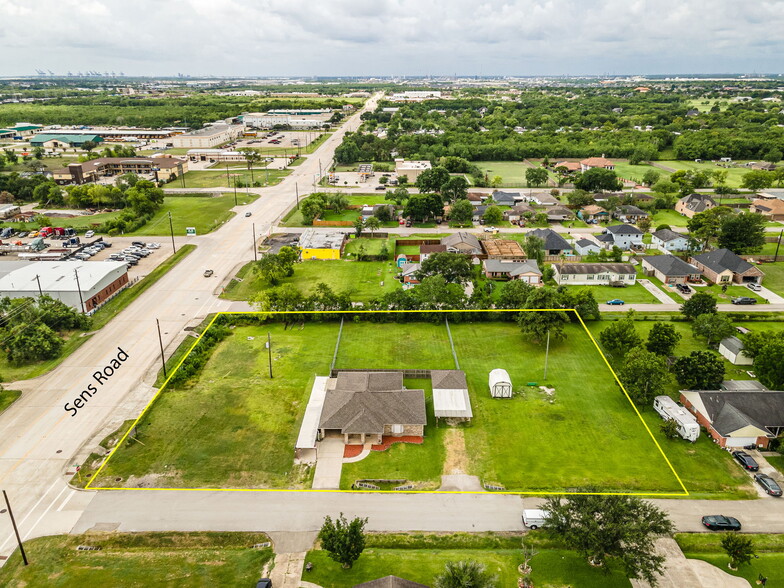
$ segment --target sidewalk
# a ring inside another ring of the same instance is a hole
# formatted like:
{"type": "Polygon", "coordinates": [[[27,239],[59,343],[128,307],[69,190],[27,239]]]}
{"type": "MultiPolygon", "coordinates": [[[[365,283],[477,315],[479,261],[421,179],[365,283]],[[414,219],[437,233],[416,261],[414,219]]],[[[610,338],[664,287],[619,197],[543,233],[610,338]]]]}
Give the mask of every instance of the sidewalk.
{"type": "Polygon", "coordinates": [[[637,280],[645,289],[656,297],[658,301],[664,304],[673,304],[674,302],[670,297],[654,284],[650,280],[641,278],[637,280]]]}

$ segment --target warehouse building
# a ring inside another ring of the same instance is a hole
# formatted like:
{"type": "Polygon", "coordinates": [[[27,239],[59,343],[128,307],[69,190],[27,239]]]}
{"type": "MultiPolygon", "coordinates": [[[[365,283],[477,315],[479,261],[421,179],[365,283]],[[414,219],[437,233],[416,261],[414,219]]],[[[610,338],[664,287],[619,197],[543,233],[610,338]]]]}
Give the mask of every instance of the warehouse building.
{"type": "Polygon", "coordinates": [[[17,262],[0,262],[0,298],[5,297],[14,298],[37,297],[42,293],[84,312],[90,312],[121,290],[129,283],[126,262],[98,261],[81,262],[67,261],[41,261],[35,262],[19,261],[17,262]]]}
{"type": "Polygon", "coordinates": [[[301,252],[301,259],[316,259],[327,260],[340,259],[348,238],[347,234],[339,232],[310,228],[301,233],[299,245],[301,252]]]}
{"type": "Polygon", "coordinates": [[[243,122],[248,126],[259,128],[268,129],[276,127],[288,127],[294,129],[306,129],[323,128],[328,122],[332,116],[332,111],[329,109],[318,109],[314,110],[275,110],[262,113],[243,113],[242,118],[243,122]]]}
{"type": "Polygon", "coordinates": [[[198,130],[172,137],[170,142],[174,148],[197,148],[201,149],[214,147],[230,141],[234,139],[242,133],[244,127],[240,125],[219,125],[218,124],[208,126],[198,130]]]}
{"type": "Polygon", "coordinates": [[[71,148],[81,148],[85,143],[90,142],[97,144],[103,142],[103,138],[95,134],[84,134],[76,135],[62,134],[58,133],[40,133],[31,138],[30,143],[31,147],[41,147],[46,149],[71,148]]]}

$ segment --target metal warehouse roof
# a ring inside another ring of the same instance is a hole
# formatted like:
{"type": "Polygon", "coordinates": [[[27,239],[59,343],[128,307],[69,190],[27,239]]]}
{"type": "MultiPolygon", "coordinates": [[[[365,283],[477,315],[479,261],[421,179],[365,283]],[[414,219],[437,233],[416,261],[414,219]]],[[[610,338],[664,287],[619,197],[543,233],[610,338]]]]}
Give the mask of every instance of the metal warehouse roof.
{"type": "Polygon", "coordinates": [[[125,262],[99,261],[78,261],[58,262],[42,261],[29,264],[14,270],[0,278],[0,291],[27,291],[38,292],[38,280],[40,280],[41,288],[44,292],[67,291],[77,292],[76,271],[82,292],[86,292],[93,288],[110,273],[121,267],[127,271],[125,262]]]}

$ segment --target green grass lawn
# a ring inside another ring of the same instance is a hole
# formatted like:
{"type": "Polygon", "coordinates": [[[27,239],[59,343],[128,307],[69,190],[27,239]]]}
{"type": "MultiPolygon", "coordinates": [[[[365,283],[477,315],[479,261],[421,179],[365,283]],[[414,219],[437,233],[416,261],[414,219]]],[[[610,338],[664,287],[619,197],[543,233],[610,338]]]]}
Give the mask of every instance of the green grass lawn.
{"type": "Polygon", "coordinates": [[[2,413],[21,396],[22,392],[18,390],[0,390],[0,413],[2,413]]]}
{"type": "Polygon", "coordinates": [[[20,587],[25,586],[122,586],[126,588],[139,588],[150,586],[200,587],[205,586],[252,586],[258,579],[263,566],[274,559],[272,549],[249,549],[250,545],[268,541],[266,535],[259,533],[168,533],[142,533],[63,535],[38,538],[25,542],[25,550],[31,563],[24,567],[19,550],[15,551],[0,572],[0,585],[20,587]],[[80,544],[101,547],[96,551],[75,551],[80,544]]]}
{"type": "MultiPolygon", "coordinates": [[[[150,221],[131,235],[146,236],[163,236],[171,234],[168,219],[168,212],[172,214],[172,225],[175,235],[185,235],[186,227],[195,227],[198,235],[208,233],[218,228],[233,217],[235,213],[231,210],[234,206],[234,196],[232,192],[218,196],[166,196],[163,204],[150,221]]],[[[247,204],[254,201],[259,196],[253,193],[237,192],[237,201],[239,205],[247,204]]]]}
{"type": "Polygon", "coordinates": [[[762,284],[767,288],[784,297],[784,262],[777,262],[775,263],[766,263],[758,266],[765,274],[762,284]]]}
{"type": "Polygon", "coordinates": [[[640,184],[645,173],[651,169],[660,174],[660,179],[668,179],[671,173],[656,167],[649,164],[642,163],[638,165],[632,165],[627,162],[629,161],[615,160],[615,171],[620,178],[634,181],[640,184]]]}
{"type": "Polygon", "coordinates": [[[622,288],[617,288],[609,286],[566,286],[567,289],[572,290],[589,289],[593,294],[597,302],[601,304],[609,300],[618,298],[628,304],[633,303],[659,303],[655,296],[649,292],[640,284],[636,284],[622,288]]]}
{"type": "Polygon", "coordinates": [[[689,219],[674,210],[668,209],[662,209],[656,211],[652,219],[652,230],[655,230],[658,225],[667,224],[673,227],[686,227],[689,219]]]}
{"type": "Polygon", "coordinates": [[[481,161],[479,162],[474,162],[487,177],[491,182],[494,176],[501,176],[503,185],[512,185],[526,188],[525,171],[528,167],[521,161],[481,161]]]}
{"type": "Polygon", "coordinates": [[[415,483],[418,490],[435,489],[440,486],[440,478],[445,457],[444,437],[448,429],[444,424],[437,428],[433,410],[432,387],[430,380],[404,379],[404,386],[409,389],[421,389],[425,391],[427,418],[427,425],[424,443],[420,445],[400,443],[394,444],[386,450],[381,452],[375,451],[359,462],[342,465],[341,489],[348,490],[357,479],[402,479],[415,483]]]}
{"type": "Polygon", "coordinates": [[[740,566],[737,571],[733,571],[728,568],[729,559],[720,545],[721,534],[710,534],[683,533],[676,534],[675,538],[687,558],[703,560],[735,576],[745,578],[753,587],[760,575],[768,578],[767,586],[775,587],[784,585],[784,535],[752,535],[754,548],[759,557],[752,559],[751,564],[740,566]]]}
{"type": "Polygon", "coordinates": [[[388,253],[391,255],[394,250],[394,239],[364,238],[352,238],[347,242],[345,249],[345,256],[356,255],[359,251],[360,247],[363,248],[365,255],[380,255],[384,245],[386,245],[388,253]]]}
{"type": "Polygon", "coordinates": [[[769,456],[765,458],[771,466],[772,466],[781,473],[784,474],[784,455],[780,455],[776,456],[769,456]]]}
{"type": "Polygon", "coordinates": [[[149,411],[140,420],[138,427],[140,444],[129,439],[117,450],[91,487],[137,486],[146,479],[149,486],[160,487],[262,488],[267,487],[309,488],[312,469],[293,465],[293,449],[315,374],[327,374],[339,330],[335,323],[307,323],[303,330],[298,327],[286,330],[279,324],[239,327],[215,348],[198,378],[177,388],[164,388],[149,411]],[[274,379],[269,379],[265,346],[268,331],[272,334],[274,379]]]}
{"type": "MultiPolygon", "coordinates": [[[[658,163],[671,169],[678,170],[685,170],[706,171],[710,172],[717,171],[728,171],[726,186],[734,188],[740,188],[743,176],[752,169],[744,167],[729,167],[727,168],[721,167],[709,161],[698,163],[692,161],[672,160],[658,161],[658,163]]],[[[743,162],[735,162],[735,164],[743,162]]]]}
{"type": "MultiPolygon", "coordinates": [[[[232,187],[235,180],[233,177],[227,180],[225,169],[223,171],[215,170],[202,171],[198,170],[187,171],[183,176],[186,189],[188,188],[232,187]]],[[[282,178],[290,174],[290,170],[271,169],[267,171],[261,170],[254,170],[252,175],[254,181],[260,182],[262,186],[278,184],[282,178]],[[270,179],[267,184],[267,177],[270,179]]],[[[246,169],[241,171],[235,170],[229,174],[237,174],[237,178],[246,184],[251,183],[251,172],[246,169]]],[[[180,179],[170,183],[170,187],[183,187],[180,179]]]]}
{"type": "Polygon", "coordinates": [[[515,324],[462,323],[451,326],[460,367],[466,371],[474,416],[473,424],[464,430],[472,473],[478,474],[483,480],[501,482],[507,489],[528,491],[563,490],[592,484],[606,491],[625,491],[682,492],[674,476],[627,399],[620,391],[594,344],[579,325],[568,325],[567,341],[551,344],[547,380],[543,378],[545,347],[523,337],[515,324]],[[508,370],[516,395],[510,399],[490,398],[487,381],[489,370],[498,367],[508,370]],[[537,388],[525,386],[530,381],[556,389],[553,400],[537,388]]]}
{"type": "MultiPolygon", "coordinates": [[[[282,279],[281,284],[292,284],[304,292],[311,292],[319,282],[325,283],[337,292],[349,290],[353,301],[368,301],[385,293],[401,288],[400,282],[393,277],[398,273],[392,262],[362,262],[342,260],[307,260],[295,265],[294,276],[282,279]]],[[[248,300],[259,291],[271,287],[257,276],[251,263],[249,269],[245,270],[240,282],[232,281],[221,296],[232,300],[248,300]]]]}
{"type": "MultiPolygon", "coordinates": [[[[722,286],[716,284],[709,286],[699,286],[693,289],[696,291],[707,291],[717,298],[718,304],[726,304],[731,303],[733,297],[750,297],[756,299],[758,304],[763,304],[768,302],[757,293],[744,286],[736,285],[728,286],[726,293],[722,293],[722,286]]],[[[739,306],[739,311],[742,311],[743,307],[739,306]]]]}

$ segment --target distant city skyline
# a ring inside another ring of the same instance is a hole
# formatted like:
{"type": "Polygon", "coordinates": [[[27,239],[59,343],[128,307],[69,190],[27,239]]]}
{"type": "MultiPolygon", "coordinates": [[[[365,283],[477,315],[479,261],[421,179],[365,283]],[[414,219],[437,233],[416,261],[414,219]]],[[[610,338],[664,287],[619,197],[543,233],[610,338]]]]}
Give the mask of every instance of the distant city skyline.
{"type": "Polygon", "coordinates": [[[325,0],[298,4],[287,0],[175,0],[168,2],[109,0],[0,0],[0,76],[32,76],[38,70],[63,75],[89,70],[123,72],[128,76],[277,76],[468,76],[659,75],[776,73],[782,71],[784,0],[740,4],[729,0],[548,0],[487,0],[479,3],[467,0],[325,0]]]}

